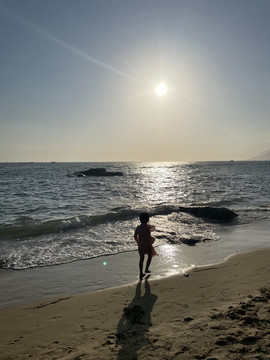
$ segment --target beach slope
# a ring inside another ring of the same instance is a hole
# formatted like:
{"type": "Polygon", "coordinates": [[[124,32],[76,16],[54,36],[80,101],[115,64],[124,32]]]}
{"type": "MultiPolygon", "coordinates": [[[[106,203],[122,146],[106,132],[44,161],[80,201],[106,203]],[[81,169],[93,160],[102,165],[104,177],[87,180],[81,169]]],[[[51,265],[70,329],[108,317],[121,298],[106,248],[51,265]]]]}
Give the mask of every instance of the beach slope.
{"type": "Polygon", "coordinates": [[[82,295],[59,296],[47,299],[31,304],[7,308],[0,311],[0,359],[67,359],[80,360],[93,359],[97,360],[114,359],[122,360],[143,359],[177,360],[212,359],[269,359],[270,355],[270,249],[263,249],[234,256],[220,264],[195,269],[185,276],[179,275],[152,281],[148,279],[138,283],[82,295]]]}

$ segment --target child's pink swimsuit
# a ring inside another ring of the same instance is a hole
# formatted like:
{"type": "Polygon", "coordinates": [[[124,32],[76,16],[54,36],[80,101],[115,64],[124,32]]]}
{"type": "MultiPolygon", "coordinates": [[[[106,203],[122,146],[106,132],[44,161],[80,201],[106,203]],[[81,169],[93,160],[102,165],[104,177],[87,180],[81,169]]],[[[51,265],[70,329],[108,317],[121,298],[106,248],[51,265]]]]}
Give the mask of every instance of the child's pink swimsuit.
{"type": "Polygon", "coordinates": [[[152,257],[156,255],[158,255],[157,254],[152,244],[154,242],[154,238],[152,237],[150,232],[151,226],[146,224],[141,224],[136,228],[134,236],[138,244],[138,250],[140,255],[147,254],[152,257]]]}

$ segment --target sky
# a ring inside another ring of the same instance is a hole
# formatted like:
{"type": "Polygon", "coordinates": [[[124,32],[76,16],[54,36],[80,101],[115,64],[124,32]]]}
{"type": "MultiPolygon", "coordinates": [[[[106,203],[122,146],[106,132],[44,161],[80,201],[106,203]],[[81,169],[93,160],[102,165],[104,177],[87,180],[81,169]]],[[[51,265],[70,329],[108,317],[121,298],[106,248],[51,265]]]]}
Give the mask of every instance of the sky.
{"type": "Polygon", "coordinates": [[[270,0],[47,0],[0,0],[0,162],[43,161],[200,161],[247,160],[270,149],[270,0]],[[161,83],[165,84],[167,91],[163,96],[158,96],[154,88],[161,83]]]}

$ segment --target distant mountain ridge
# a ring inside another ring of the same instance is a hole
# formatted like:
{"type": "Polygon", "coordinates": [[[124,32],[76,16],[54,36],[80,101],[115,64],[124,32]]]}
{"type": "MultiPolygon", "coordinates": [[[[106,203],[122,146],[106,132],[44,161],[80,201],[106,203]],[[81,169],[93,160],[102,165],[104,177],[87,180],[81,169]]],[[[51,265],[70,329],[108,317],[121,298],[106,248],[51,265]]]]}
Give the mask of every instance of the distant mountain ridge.
{"type": "Polygon", "coordinates": [[[251,160],[257,160],[266,161],[270,161],[270,149],[269,149],[264,152],[255,157],[251,158],[251,160]]]}

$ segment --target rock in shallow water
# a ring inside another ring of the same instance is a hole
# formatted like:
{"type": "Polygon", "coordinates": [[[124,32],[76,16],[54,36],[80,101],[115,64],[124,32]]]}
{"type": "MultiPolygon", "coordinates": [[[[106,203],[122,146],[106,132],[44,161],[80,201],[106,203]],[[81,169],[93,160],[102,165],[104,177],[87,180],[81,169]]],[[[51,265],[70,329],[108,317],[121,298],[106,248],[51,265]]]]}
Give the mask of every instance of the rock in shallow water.
{"type": "Polygon", "coordinates": [[[232,221],[234,218],[238,216],[235,212],[229,209],[223,207],[219,208],[211,207],[179,207],[179,211],[191,214],[197,217],[200,217],[214,220],[218,220],[226,222],[232,221]]]}
{"type": "Polygon", "coordinates": [[[121,172],[109,172],[104,168],[93,168],[83,171],[76,172],[72,174],[72,175],[80,177],[87,176],[123,176],[123,173],[121,172]]]}

